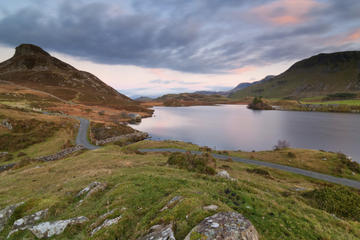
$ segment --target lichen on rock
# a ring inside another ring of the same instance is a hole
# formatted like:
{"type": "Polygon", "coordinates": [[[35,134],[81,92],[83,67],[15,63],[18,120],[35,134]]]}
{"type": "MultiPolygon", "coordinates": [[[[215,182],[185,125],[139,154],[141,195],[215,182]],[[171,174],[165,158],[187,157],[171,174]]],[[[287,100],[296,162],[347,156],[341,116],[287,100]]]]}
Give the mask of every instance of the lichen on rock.
{"type": "Polygon", "coordinates": [[[221,212],[206,218],[200,223],[192,229],[186,237],[185,240],[193,239],[196,235],[197,239],[211,239],[234,240],[258,240],[258,234],[255,228],[250,221],[245,218],[240,214],[236,212],[221,212]]]}

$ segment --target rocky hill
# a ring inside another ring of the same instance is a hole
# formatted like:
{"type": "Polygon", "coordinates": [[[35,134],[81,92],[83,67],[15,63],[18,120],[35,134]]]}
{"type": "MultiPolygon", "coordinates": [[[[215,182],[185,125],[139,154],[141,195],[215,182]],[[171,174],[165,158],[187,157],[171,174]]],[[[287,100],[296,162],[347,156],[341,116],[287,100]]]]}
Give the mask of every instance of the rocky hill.
{"type": "Polygon", "coordinates": [[[90,73],[78,70],[70,65],[54,57],[39,47],[31,44],[22,44],[16,48],[15,56],[4,62],[0,63],[0,79],[33,89],[43,91],[51,94],[66,101],[93,106],[93,105],[104,106],[119,109],[124,109],[132,111],[147,111],[137,103],[126,96],[119,93],[114,89],[103,82],[95,76],[90,73]]]}
{"type": "Polygon", "coordinates": [[[341,52],[326,54],[320,54],[298,62],[293,65],[285,72],[266,81],[251,86],[238,91],[229,96],[233,98],[239,98],[249,96],[261,96],[269,98],[295,98],[321,96],[338,92],[360,92],[360,51],[349,51],[347,52],[341,52]]]}

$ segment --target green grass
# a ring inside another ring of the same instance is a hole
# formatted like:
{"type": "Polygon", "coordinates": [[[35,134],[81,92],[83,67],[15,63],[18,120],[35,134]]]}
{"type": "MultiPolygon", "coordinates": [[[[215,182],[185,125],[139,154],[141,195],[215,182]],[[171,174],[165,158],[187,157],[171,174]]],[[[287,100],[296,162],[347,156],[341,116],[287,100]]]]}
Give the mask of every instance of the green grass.
{"type": "Polygon", "coordinates": [[[355,99],[351,100],[343,100],[327,101],[321,101],[323,102],[314,101],[302,100],[302,103],[309,104],[319,104],[323,105],[334,104],[342,104],[352,106],[360,106],[360,99],[355,99]]]}
{"type": "MultiPolygon", "coordinates": [[[[236,181],[230,181],[220,178],[181,169],[167,165],[168,156],[161,154],[148,154],[144,155],[123,153],[123,148],[111,145],[58,161],[45,163],[34,163],[22,168],[0,174],[0,207],[21,201],[26,201],[25,206],[16,212],[17,218],[45,208],[50,208],[50,215],[44,220],[58,220],[83,215],[91,219],[87,224],[66,229],[65,233],[52,239],[135,239],[146,233],[149,228],[156,224],[173,222],[176,239],[183,239],[192,228],[206,217],[216,212],[203,210],[203,206],[214,204],[219,206],[218,211],[239,211],[254,224],[262,240],[279,239],[360,239],[360,222],[338,218],[310,204],[302,193],[293,189],[300,187],[310,190],[321,189],[324,183],[301,176],[264,168],[257,168],[265,171],[251,171],[254,167],[246,164],[224,161],[217,161],[218,170],[226,166],[227,170],[236,181]],[[100,215],[114,208],[118,209],[114,216],[122,215],[120,222],[97,233],[93,238],[89,237],[90,226],[100,215]],[[78,206],[79,199],[75,197],[76,193],[93,181],[105,182],[109,186],[102,192],[94,195],[84,201],[82,205],[78,206]],[[161,208],[172,198],[179,195],[184,196],[183,200],[170,209],[160,212],[161,208]],[[270,174],[271,178],[262,174],[253,174],[266,171],[270,174]]],[[[20,232],[11,239],[35,239],[30,232],[20,232]]],[[[162,145],[158,142],[144,141],[133,145],[144,147],[162,145]]],[[[187,146],[193,146],[185,143],[164,143],[164,145],[187,146]]],[[[5,238],[11,226],[7,225],[5,231],[0,234],[0,238],[5,238]]],[[[350,189],[347,191],[356,192],[350,189]]]]}

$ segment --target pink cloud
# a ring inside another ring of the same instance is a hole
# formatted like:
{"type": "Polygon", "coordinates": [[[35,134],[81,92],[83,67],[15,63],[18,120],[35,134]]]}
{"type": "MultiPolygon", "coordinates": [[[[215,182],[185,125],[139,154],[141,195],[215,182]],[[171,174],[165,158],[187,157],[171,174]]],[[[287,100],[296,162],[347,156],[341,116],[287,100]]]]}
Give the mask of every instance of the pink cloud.
{"type": "Polygon", "coordinates": [[[262,5],[253,9],[251,13],[256,15],[258,19],[276,25],[290,25],[302,23],[309,20],[309,17],[306,15],[314,8],[322,5],[314,0],[277,0],[270,3],[262,5]]]}
{"type": "Polygon", "coordinates": [[[246,72],[251,71],[257,69],[253,66],[247,66],[243,67],[231,70],[231,73],[236,74],[242,74],[246,72]]]}
{"type": "Polygon", "coordinates": [[[347,43],[352,42],[359,41],[360,39],[360,29],[358,29],[353,32],[347,35],[343,41],[347,43]]]}

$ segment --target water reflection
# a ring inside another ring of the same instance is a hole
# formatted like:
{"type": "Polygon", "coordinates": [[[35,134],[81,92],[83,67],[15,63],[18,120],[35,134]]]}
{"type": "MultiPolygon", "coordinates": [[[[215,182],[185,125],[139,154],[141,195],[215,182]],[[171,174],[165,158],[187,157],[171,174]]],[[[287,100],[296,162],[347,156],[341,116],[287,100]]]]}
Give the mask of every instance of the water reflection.
{"type": "Polygon", "coordinates": [[[247,151],[256,150],[265,150],[272,149],[273,145],[280,139],[288,140],[292,146],[298,148],[321,149],[332,151],[341,151],[350,155],[356,160],[360,160],[360,148],[359,144],[360,136],[360,115],[354,114],[327,113],[307,112],[265,111],[256,111],[248,110],[246,106],[236,105],[224,105],[222,106],[169,107],[155,107],[155,116],[151,118],[143,119],[142,124],[133,127],[139,130],[148,132],[155,139],[168,139],[186,141],[219,149],[235,150],[239,149],[247,151]]]}

